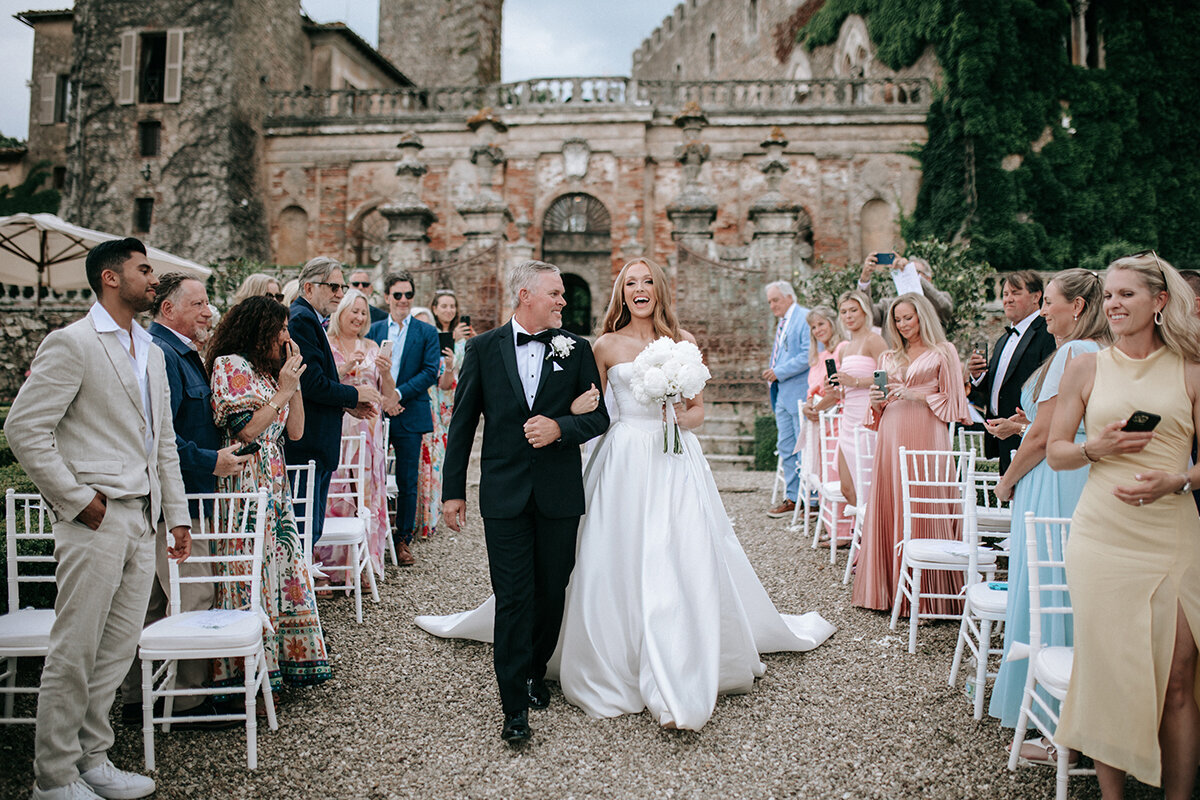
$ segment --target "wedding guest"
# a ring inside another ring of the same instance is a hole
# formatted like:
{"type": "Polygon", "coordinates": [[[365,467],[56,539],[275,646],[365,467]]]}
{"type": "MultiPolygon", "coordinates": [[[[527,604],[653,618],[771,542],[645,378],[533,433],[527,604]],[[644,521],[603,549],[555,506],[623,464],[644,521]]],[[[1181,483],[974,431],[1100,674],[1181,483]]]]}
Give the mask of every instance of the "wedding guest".
{"type": "MultiPolygon", "coordinates": [[[[365,337],[369,324],[369,304],[365,295],[356,288],[346,292],[330,319],[328,336],[338,374],[342,383],[351,386],[370,385],[386,397],[393,391],[390,353],[365,337]]],[[[386,465],[387,449],[381,416],[356,417],[346,414],[342,422],[342,436],[366,435],[366,474],[365,478],[366,506],[369,512],[367,529],[368,549],[377,576],[383,574],[386,537],[391,533],[387,510],[387,480],[386,465]]],[[[329,503],[327,512],[330,517],[354,516],[358,510],[354,504],[344,501],[329,503]]],[[[318,548],[314,553],[314,560],[327,565],[335,562],[334,548],[318,548]]],[[[351,460],[357,459],[357,445],[346,445],[345,458],[351,460]]],[[[350,557],[349,548],[337,556],[343,564],[350,557]]],[[[332,480],[347,476],[336,471],[332,480]]]]}
{"type": "Polygon", "coordinates": [[[286,307],[290,308],[293,303],[300,293],[300,283],[298,279],[291,279],[285,283],[282,289],[283,297],[281,301],[286,307]]]}
{"type": "Polygon", "coordinates": [[[398,494],[396,503],[395,530],[397,560],[401,566],[412,566],[416,561],[411,551],[418,498],[418,473],[422,435],[434,429],[428,391],[437,379],[439,365],[437,332],[431,325],[412,318],[410,312],[415,291],[412,277],[407,271],[385,275],[383,282],[389,305],[389,318],[371,325],[367,337],[378,343],[393,341],[391,375],[396,388],[383,408],[390,418],[389,436],[396,455],[395,470],[398,494]]]}
{"type": "MultiPolygon", "coordinates": [[[[947,341],[931,303],[921,295],[905,293],[893,301],[887,320],[889,339],[896,344],[881,357],[880,368],[888,373],[887,396],[874,385],[870,391],[871,403],[864,424],[877,430],[876,454],[852,596],[854,606],[890,611],[898,588],[901,557],[898,545],[903,539],[903,512],[901,499],[899,447],[915,450],[951,450],[947,423],[968,419],[967,400],[963,390],[961,362],[953,346],[947,341]]],[[[960,525],[943,520],[918,519],[912,521],[912,538],[961,539],[960,525]]],[[[932,593],[953,594],[961,588],[963,577],[945,570],[923,574],[923,589],[932,593]]],[[[922,599],[922,613],[958,613],[959,601],[922,599]]],[[[901,615],[908,614],[907,602],[901,606],[901,615]]]]}
{"type": "Polygon", "coordinates": [[[387,312],[377,307],[372,301],[374,293],[373,281],[368,270],[359,269],[350,273],[348,280],[350,288],[356,289],[364,295],[368,302],[369,320],[372,324],[387,317],[387,312]]]}
{"type": "Polygon", "coordinates": [[[1066,576],[1073,608],[1074,656],[1069,686],[1055,740],[1092,758],[1104,800],[1123,797],[1126,774],[1163,789],[1165,798],[1191,798],[1200,754],[1200,710],[1196,699],[1197,655],[1194,633],[1200,625],[1200,521],[1188,493],[1200,480],[1200,467],[1187,468],[1189,452],[1200,418],[1200,322],[1194,314],[1194,294],[1171,264],[1149,251],[1113,261],[1105,276],[1104,309],[1116,341],[1110,348],[1075,357],[1065,371],[1049,436],[1047,460],[1056,471],[1090,467],[1087,480],[1073,516],[1065,555],[1066,576]],[[1158,416],[1152,431],[1146,418],[1136,411],[1158,416]],[[1081,421],[1087,433],[1082,443],[1075,439],[1081,421]]]}
{"type": "MultiPolygon", "coordinates": [[[[265,656],[272,688],[318,684],[332,677],[309,570],[295,520],[281,440],[299,441],[308,419],[300,386],[308,368],[288,332],[288,310],[272,298],[252,297],[231,308],[213,336],[209,355],[214,421],[221,431],[224,445],[257,444],[259,450],[249,455],[240,472],[217,479],[219,492],[246,492],[265,487],[269,495],[262,575],[261,604],[271,623],[264,637],[265,656]]],[[[242,582],[219,585],[215,605],[224,608],[242,608],[254,598],[247,597],[250,587],[242,582]]],[[[214,668],[214,686],[242,683],[242,659],[217,659],[214,668]]],[[[213,545],[219,552],[243,554],[249,540],[233,540],[213,545]]]]}
{"type": "MultiPolygon", "coordinates": [[[[1038,368],[1023,387],[1020,407],[1027,410],[1028,421],[1021,415],[987,424],[990,433],[1000,439],[1018,435],[1020,442],[1009,468],[993,490],[1000,501],[1011,500],[1012,522],[1008,547],[1008,597],[1004,633],[1006,655],[1013,642],[1028,642],[1030,624],[1026,556],[1025,512],[1031,511],[1038,517],[1071,517],[1088,476],[1087,466],[1067,471],[1054,471],[1044,460],[1048,435],[1064,370],[1078,355],[1095,352],[1111,343],[1109,324],[1103,310],[1103,279],[1094,272],[1071,268],[1060,273],[1046,285],[1041,314],[1058,347],[1052,358],[1038,368]]],[[[1007,727],[1016,727],[1025,684],[1028,660],[1011,661],[1004,659],[990,699],[989,713],[1007,727]]],[[[1052,646],[1071,646],[1072,640],[1066,619],[1042,620],[1042,642],[1052,646]]],[[[1021,757],[1034,763],[1053,764],[1057,757],[1047,739],[1038,736],[1022,746],[1021,757]]],[[[1076,432],[1075,440],[1081,443],[1085,436],[1082,428],[1076,432]]]]}
{"type": "MultiPolygon", "coordinates": [[[[973,384],[972,399],[985,409],[985,420],[1011,417],[1017,410],[1022,387],[1031,375],[1055,349],[1054,338],[1046,329],[1046,322],[1039,314],[1043,291],[1043,281],[1036,272],[1025,270],[1006,275],[1002,291],[1002,302],[1008,325],[993,347],[990,361],[977,351],[972,353],[967,365],[973,384]]],[[[989,433],[985,435],[985,455],[990,458],[999,457],[1000,473],[1005,473],[1018,442],[1012,439],[1002,442],[989,433]]]]}
{"type": "Polygon", "coordinates": [[[800,404],[805,398],[809,368],[809,333],[806,319],[808,311],[796,302],[794,288],[787,281],[775,281],[765,287],[768,304],[778,321],[768,368],[761,373],[768,384],[770,401],[775,414],[777,427],[777,451],[782,458],[786,484],[785,496],[781,504],[767,512],[771,518],[781,518],[793,514],[800,489],[800,479],[797,470],[796,442],[801,426],[800,404]]]}
{"type": "MultiPolygon", "coordinates": [[[[314,497],[313,544],[319,540],[323,527],[330,478],[339,463],[343,415],[347,412],[362,420],[378,413],[377,408],[382,399],[377,389],[368,385],[346,386],[341,383],[325,329],[331,315],[342,298],[344,288],[341,264],[333,258],[317,257],[306,263],[299,277],[301,295],[290,305],[289,333],[306,365],[302,381],[305,424],[301,436],[284,445],[288,464],[306,464],[310,459],[316,462],[314,497]]],[[[297,492],[308,491],[302,480],[297,492]]]]}
{"type": "MultiPolygon", "coordinates": [[[[186,493],[211,493],[216,491],[216,478],[239,473],[247,457],[233,454],[240,445],[235,444],[222,448],[220,434],[213,420],[208,374],[195,344],[202,331],[207,331],[212,316],[204,283],[181,273],[169,273],[160,277],[153,306],[154,319],[148,333],[163,354],[181,474],[186,493]]],[[[155,576],[145,617],[145,626],[166,617],[168,611],[169,585],[166,532],[161,522],[156,537],[155,576]]],[[[142,722],[141,662],[135,659],[121,686],[123,724],[140,726],[142,722]]],[[[211,678],[211,660],[178,661],[175,688],[181,690],[203,687],[211,678]]],[[[214,589],[212,583],[180,584],[180,612],[203,610],[213,607],[214,589]]],[[[178,716],[201,716],[217,714],[211,699],[201,695],[184,695],[174,698],[173,713],[178,716]]],[[[211,576],[211,565],[194,559],[210,555],[207,541],[193,543],[191,560],[179,566],[181,577],[211,576]]],[[[237,721],[205,722],[203,727],[231,727],[237,721]]],[[[192,508],[192,529],[199,529],[199,508],[192,508]]]]}
{"type": "MultiPolygon", "coordinates": [[[[937,288],[932,282],[933,278],[932,268],[927,259],[914,257],[910,259],[899,253],[892,254],[894,259],[892,264],[879,264],[879,253],[869,253],[865,259],[856,287],[871,301],[871,273],[878,271],[902,270],[911,262],[914,266],[919,277],[922,295],[929,301],[936,311],[943,329],[948,327],[953,317],[954,307],[952,295],[937,288]]],[[[872,306],[872,326],[884,328],[887,311],[894,298],[889,296],[881,299],[872,306]]]]}
{"type": "Polygon", "coordinates": [[[144,798],[156,790],[152,778],[115,768],[107,756],[115,737],[108,718],[116,690],[135,655],[154,572],[156,523],[162,518],[174,539],[166,555],[183,562],[190,551],[190,523],[170,413],[170,395],[162,353],[134,317],[152,307],[158,282],[140,240],[128,238],[101,242],[89,252],[85,262],[87,282],[98,299],[83,319],[49,334],[40,345],[27,378],[13,402],[4,427],[12,451],[54,514],[56,613],[41,674],[34,742],[34,800],[97,797],[144,798]]]}
{"type": "Polygon", "coordinates": [[[251,296],[268,296],[282,303],[284,298],[279,283],[275,278],[263,273],[253,273],[245,278],[242,283],[229,302],[230,307],[251,296]]]}
{"type": "Polygon", "coordinates": [[[869,392],[879,361],[888,348],[882,336],[872,330],[871,306],[869,296],[859,291],[842,293],[838,300],[839,315],[843,326],[850,338],[842,348],[838,371],[836,376],[842,399],[842,413],[838,444],[838,473],[842,492],[849,505],[857,505],[858,493],[854,481],[858,458],[858,440],[854,431],[864,425],[870,402],[869,392]]]}
{"type": "Polygon", "coordinates": [[[457,298],[452,290],[442,289],[436,291],[432,312],[433,323],[439,334],[439,344],[444,344],[444,336],[449,333],[453,339],[453,347],[441,347],[442,357],[437,381],[429,390],[433,420],[433,430],[423,436],[419,481],[419,504],[415,529],[418,535],[425,538],[435,533],[440,516],[441,478],[449,425],[453,410],[454,393],[457,385],[457,370],[463,359],[467,339],[474,334],[473,327],[460,319],[457,298]]]}

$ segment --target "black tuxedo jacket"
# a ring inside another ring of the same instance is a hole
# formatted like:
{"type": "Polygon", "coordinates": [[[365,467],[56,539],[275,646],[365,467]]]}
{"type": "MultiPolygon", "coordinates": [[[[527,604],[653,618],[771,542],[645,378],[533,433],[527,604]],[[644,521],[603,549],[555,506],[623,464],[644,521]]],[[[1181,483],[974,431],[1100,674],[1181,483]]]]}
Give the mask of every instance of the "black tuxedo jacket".
{"type": "Polygon", "coordinates": [[[341,384],[326,332],[322,327],[316,310],[301,296],[290,306],[289,335],[297,346],[307,367],[300,380],[304,409],[305,423],[302,438],[285,442],[285,458],[289,464],[303,464],[312,458],[320,471],[336,470],[339,461],[343,418],[345,410],[356,406],[358,394],[355,386],[341,384]]]}
{"type": "Polygon", "coordinates": [[[550,355],[542,366],[539,386],[532,408],[528,406],[518,374],[513,328],[509,323],[468,340],[458,380],[443,469],[443,501],[466,498],[467,465],[480,415],[485,418],[481,461],[480,510],[484,518],[514,518],[524,510],[532,494],[540,512],[550,518],[562,518],[583,515],[585,508],[579,445],[607,430],[610,421],[603,401],[594,412],[576,416],[570,413],[570,403],[592,385],[600,386],[599,376],[589,342],[562,329],[553,332],[570,338],[576,346],[562,359],[550,355]],[[536,450],[525,440],[524,423],[538,414],[556,420],[562,432],[560,441],[536,450]]]}
{"type": "MultiPolygon", "coordinates": [[[[983,407],[987,418],[1012,416],[1019,405],[1022,387],[1028,379],[1037,369],[1056,349],[1054,337],[1047,331],[1044,318],[1038,316],[1033,321],[1018,345],[1008,365],[1005,376],[997,376],[999,357],[1011,333],[1005,332],[995,342],[988,369],[983,380],[971,392],[971,400],[983,407]],[[998,397],[999,409],[989,409],[992,387],[995,380],[1001,380],[998,397]]],[[[989,435],[985,435],[985,454],[989,457],[1001,456],[1001,471],[1007,467],[1009,453],[1019,445],[1019,438],[1014,436],[1004,442],[1002,447],[1000,441],[989,435]]]]}

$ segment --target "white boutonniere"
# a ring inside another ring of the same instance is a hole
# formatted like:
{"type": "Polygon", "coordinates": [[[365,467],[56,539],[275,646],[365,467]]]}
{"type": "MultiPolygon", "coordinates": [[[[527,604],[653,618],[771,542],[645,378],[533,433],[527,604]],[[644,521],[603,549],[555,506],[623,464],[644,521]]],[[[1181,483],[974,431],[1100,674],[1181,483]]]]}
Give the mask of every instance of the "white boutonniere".
{"type": "Polygon", "coordinates": [[[551,358],[560,359],[564,359],[569,356],[575,345],[575,341],[569,337],[561,334],[553,337],[548,344],[547,350],[546,361],[551,358]]]}

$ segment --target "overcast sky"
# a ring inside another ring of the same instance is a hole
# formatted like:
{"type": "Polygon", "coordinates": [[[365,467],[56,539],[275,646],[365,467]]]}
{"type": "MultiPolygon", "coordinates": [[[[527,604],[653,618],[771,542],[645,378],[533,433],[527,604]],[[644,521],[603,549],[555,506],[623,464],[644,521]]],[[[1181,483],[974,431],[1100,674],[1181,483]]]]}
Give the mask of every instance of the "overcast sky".
{"type": "MultiPolygon", "coordinates": [[[[501,78],[507,82],[537,77],[629,74],[632,52],[673,9],[679,0],[610,0],[600,3],[577,0],[505,0],[501,78]]],[[[23,139],[27,137],[33,30],[12,16],[19,11],[71,8],[71,0],[0,0],[0,121],[0,133],[23,139]]],[[[378,3],[373,0],[301,0],[304,10],[317,21],[344,21],[370,43],[377,44],[378,3]]]]}

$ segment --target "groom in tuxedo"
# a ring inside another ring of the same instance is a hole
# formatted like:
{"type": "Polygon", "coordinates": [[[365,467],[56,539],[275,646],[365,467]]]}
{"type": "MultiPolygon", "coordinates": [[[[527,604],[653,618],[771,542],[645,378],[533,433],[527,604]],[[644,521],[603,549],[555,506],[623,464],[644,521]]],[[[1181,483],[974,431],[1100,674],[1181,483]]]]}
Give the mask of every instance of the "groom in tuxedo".
{"type": "Polygon", "coordinates": [[[578,396],[600,382],[589,342],[560,329],[565,290],[557,267],[538,261],[525,261],[512,269],[507,280],[515,310],[511,322],[468,340],[458,381],[443,470],[443,515],[451,529],[458,532],[465,521],[467,465],[480,415],[486,418],[482,447],[480,498],[492,585],[496,600],[494,662],[504,716],[501,738],[513,744],[530,738],[527,708],[545,708],[551,698],[544,682],[547,662],[556,646],[563,614],[564,593],[574,564],[578,524],[585,506],[579,445],[607,430],[609,419],[603,403],[587,414],[571,415],[570,404],[578,396]]]}

